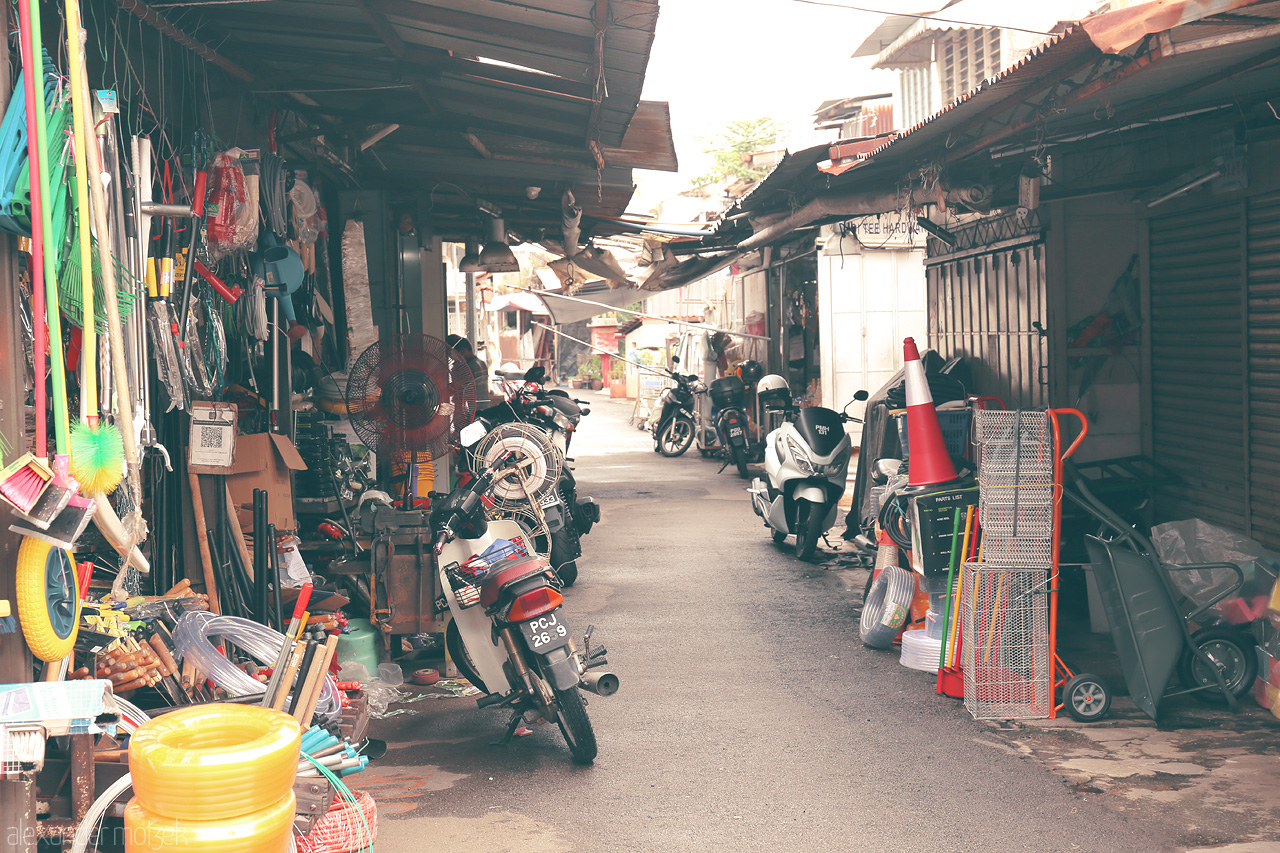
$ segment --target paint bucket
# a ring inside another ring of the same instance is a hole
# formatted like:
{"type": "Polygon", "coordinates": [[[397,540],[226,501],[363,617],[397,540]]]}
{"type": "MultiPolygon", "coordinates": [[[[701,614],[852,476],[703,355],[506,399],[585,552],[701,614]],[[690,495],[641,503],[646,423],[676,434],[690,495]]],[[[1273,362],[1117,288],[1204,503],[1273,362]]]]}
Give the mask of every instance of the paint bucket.
{"type": "Polygon", "coordinates": [[[361,664],[372,678],[379,672],[378,634],[367,619],[349,619],[350,634],[340,635],[336,654],[337,659],[344,668],[346,663],[353,662],[361,664]]]}

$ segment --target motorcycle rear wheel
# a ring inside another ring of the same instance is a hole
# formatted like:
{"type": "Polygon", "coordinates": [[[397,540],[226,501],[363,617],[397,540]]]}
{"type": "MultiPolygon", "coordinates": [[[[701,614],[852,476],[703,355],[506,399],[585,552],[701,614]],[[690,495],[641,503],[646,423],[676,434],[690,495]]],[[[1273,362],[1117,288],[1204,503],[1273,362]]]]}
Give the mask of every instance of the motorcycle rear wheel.
{"type": "Polygon", "coordinates": [[[579,689],[575,686],[567,689],[554,691],[557,706],[556,721],[563,735],[575,762],[579,764],[591,764],[597,755],[598,749],[595,734],[579,689]]]}
{"type": "Polygon", "coordinates": [[[694,439],[694,428],[692,422],[682,418],[673,418],[662,427],[658,435],[658,451],[664,456],[670,458],[678,457],[687,451],[694,439]]]}
{"type": "Polygon", "coordinates": [[[749,478],[745,449],[736,445],[730,445],[730,455],[740,477],[745,480],[749,478]]]}
{"type": "Polygon", "coordinates": [[[796,519],[796,554],[801,561],[810,562],[814,556],[818,535],[818,527],[819,523],[817,516],[819,509],[811,502],[800,498],[797,502],[796,519]]]}

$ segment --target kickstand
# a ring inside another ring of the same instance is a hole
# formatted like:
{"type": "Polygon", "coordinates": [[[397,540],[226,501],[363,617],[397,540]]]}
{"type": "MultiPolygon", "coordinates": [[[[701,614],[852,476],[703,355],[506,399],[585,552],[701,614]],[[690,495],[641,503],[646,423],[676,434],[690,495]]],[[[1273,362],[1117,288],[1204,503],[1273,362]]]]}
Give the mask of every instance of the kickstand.
{"type": "Polygon", "coordinates": [[[514,737],[516,732],[523,723],[524,711],[515,711],[509,723],[506,731],[502,739],[491,745],[496,746],[506,746],[510,744],[514,737]]]}
{"type": "Polygon", "coordinates": [[[722,473],[727,467],[730,464],[731,460],[730,458],[725,458],[725,460],[716,474],[722,473]]]}

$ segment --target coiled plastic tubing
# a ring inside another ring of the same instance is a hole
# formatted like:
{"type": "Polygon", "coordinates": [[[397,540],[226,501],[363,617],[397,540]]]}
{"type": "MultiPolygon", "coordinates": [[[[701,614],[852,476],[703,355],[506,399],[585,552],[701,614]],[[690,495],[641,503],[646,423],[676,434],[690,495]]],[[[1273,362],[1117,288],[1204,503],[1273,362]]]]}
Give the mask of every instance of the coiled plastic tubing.
{"type": "MultiPolygon", "coordinates": [[[[244,672],[219,652],[210,638],[219,637],[268,666],[274,664],[285,642],[285,635],[251,620],[230,616],[218,616],[205,611],[193,611],[183,615],[177,624],[174,633],[174,643],[181,657],[189,659],[218,686],[239,697],[265,693],[265,685],[244,672]]],[[[335,679],[327,675],[315,712],[332,717],[341,711],[341,702],[335,679]]]]}
{"type": "Polygon", "coordinates": [[[137,802],[153,816],[178,820],[202,822],[238,819],[262,809],[264,805],[277,803],[292,789],[300,755],[301,730],[295,719],[282,712],[256,706],[219,703],[179,709],[142,724],[129,740],[129,763],[137,802]]]}
{"type": "Polygon", "coordinates": [[[145,808],[136,797],[130,800],[124,811],[127,853],[142,853],[146,851],[164,851],[168,853],[285,853],[290,847],[296,804],[294,793],[290,790],[286,796],[246,815],[227,819],[198,821],[157,815],[145,808]]]}

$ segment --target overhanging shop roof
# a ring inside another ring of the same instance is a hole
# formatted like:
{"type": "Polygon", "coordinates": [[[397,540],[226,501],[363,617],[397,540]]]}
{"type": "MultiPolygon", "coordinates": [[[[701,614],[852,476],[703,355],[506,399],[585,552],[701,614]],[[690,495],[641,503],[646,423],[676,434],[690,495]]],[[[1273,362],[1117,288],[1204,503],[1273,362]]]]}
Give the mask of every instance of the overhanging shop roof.
{"type": "Polygon", "coordinates": [[[833,143],[828,162],[820,158],[821,147],[793,154],[726,214],[716,232],[700,241],[705,256],[664,272],[660,280],[645,285],[658,289],[680,286],[736,259],[748,250],[782,240],[796,229],[936,201],[919,189],[921,172],[977,173],[991,166],[995,157],[1041,146],[1047,148],[1133,127],[1264,102],[1280,89],[1280,2],[1239,0],[1164,0],[1091,18],[1043,44],[1018,63],[958,99],[916,126],[878,139],[833,143]]]}
{"type": "MultiPolygon", "coordinates": [[[[827,162],[794,171],[783,179],[770,176],[725,217],[725,223],[707,243],[723,247],[735,237],[750,237],[749,221],[794,212],[810,200],[826,197],[894,198],[894,187],[906,188],[921,169],[977,168],[1032,141],[1049,146],[1199,111],[1226,110],[1271,97],[1280,89],[1280,2],[1255,3],[1244,7],[1237,2],[1233,12],[1142,35],[1175,4],[1155,3],[1091,19],[1048,41],[1015,65],[961,97],[916,126],[890,135],[867,149],[865,142],[832,146],[833,157],[842,155],[838,168],[827,162]],[[1099,43],[1112,51],[1134,34],[1140,42],[1117,54],[1104,52],[1099,43]]],[[[914,203],[928,203],[932,198],[916,196],[914,203]]],[[[842,217],[828,212],[826,221],[842,217]]]]}
{"type": "MultiPolygon", "coordinates": [[[[559,226],[561,191],[571,189],[585,213],[584,232],[589,232],[593,214],[620,215],[632,196],[632,168],[675,170],[676,162],[666,104],[639,101],[658,16],[658,0],[283,0],[227,2],[117,0],[118,4],[173,37],[175,28],[211,63],[227,72],[227,80],[210,82],[213,98],[257,94],[286,106],[300,121],[282,126],[281,142],[310,150],[319,142],[351,161],[361,185],[408,192],[430,191],[445,181],[502,208],[509,228],[522,234],[559,226]],[[541,188],[537,202],[526,198],[526,187],[541,188]]],[[[448,222],[454,205],[459,226],[472,227],[475,204],[457,204],[459,196],[445,193],[435,207],[437,233],[450,238],[448,222]]]]}

